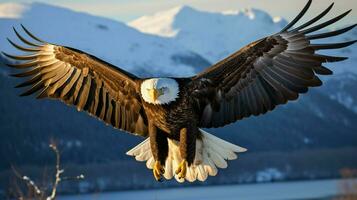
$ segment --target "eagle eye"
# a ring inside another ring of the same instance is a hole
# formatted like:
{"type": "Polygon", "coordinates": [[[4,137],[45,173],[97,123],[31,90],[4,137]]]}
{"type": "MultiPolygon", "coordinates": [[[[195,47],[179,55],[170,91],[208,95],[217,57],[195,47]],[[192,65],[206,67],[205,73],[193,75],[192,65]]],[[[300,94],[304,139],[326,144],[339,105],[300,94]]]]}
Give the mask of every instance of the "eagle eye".
{"type": "Polygon", "coordinates": [[[168,87],[164,86],[165,87],[161,87],[159,90],[162,92],[168,91],[170,89],[168,87]]]}

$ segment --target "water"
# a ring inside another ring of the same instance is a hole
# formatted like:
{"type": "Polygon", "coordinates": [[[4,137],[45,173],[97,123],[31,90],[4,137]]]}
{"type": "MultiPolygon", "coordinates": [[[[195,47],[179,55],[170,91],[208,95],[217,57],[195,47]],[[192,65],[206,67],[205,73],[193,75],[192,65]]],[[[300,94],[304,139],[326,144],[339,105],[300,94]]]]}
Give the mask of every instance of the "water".
{"type": "Polygon", "coordinates": [[[116,199],[125,200],[135,200],[139,199],[152,200],[212,200],[220,199],[225,200],[235,200],[239,199],[244,200],[276,200],[319,199],[339,195],[339,185],[341,185],[341,180],[322,180],[320,181],[303,181],[279,183],[254,184],[240,185],[216,186],[175,188],[169,189],[147,190],[126,191],[120,192],[112,192],[95,194],[72,196],[64,196],[57,199],[62,200],[118,200],[116,199]]]}

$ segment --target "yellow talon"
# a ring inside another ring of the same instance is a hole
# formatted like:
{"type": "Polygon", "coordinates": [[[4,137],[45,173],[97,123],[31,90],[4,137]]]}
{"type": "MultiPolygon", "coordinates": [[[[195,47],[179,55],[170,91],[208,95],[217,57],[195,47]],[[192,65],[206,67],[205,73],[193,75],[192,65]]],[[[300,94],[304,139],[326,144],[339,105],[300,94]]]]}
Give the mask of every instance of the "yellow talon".
{"type": "Polygon", "coordinates": [[[156,180],[160,182],[162,181],[162,179],[161,175],[165,173],[164,167],[161,165],[159,161],[155,161],[155,163],[153,169],[153,174],[156,180]]]}
{"type": "Polygon", "coordinates": [[[185,178],[187,170],[188,162],[184,159],[183,159],[178,167],[178,168],[175,172],[178,176],[181,180],[181,178],[185,178]]]}

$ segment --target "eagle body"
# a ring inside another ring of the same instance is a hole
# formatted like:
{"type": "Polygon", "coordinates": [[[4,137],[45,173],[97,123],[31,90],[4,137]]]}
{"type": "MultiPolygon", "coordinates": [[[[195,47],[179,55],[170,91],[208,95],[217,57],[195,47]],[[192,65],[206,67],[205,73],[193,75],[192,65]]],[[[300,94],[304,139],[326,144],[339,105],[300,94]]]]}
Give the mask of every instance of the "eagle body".
{"type": "Polygon", "coordinates": [[[190,92],[185,84],[189,83],[189,79],[183,78],[151,78],[143,81],[149,81],[153,80],[170,79],[176,82],[178,87],[178,92],[177,97],[174,97],[171,102],[159,104],[161,103],[154,104],[147,102],[143,98],[143,105],[145,112],[148,117],[148,134],[150,138],[151,149],[154,156],[161,164],[165,164],[168,154],[168,139],[173,140],[179,143],[179,149],[182,157],[186,159],[189,166],[193,163],[195,157],[196,145],[196,138],[200,138],[200,132],[198,126],[199,113],[198,113],[193,101],[190,97],[190,92]]]}
{"type": "Polygon", "coordinates": [[[179,91],[177,98],[170,102],[165,104],[155,104],[149,103],[143,100],[143,106],[148,117],[149,121],[152,120],[155,126],[165,132],[171,137],[178,140],[178,134],[180,129],[190,124],[197,125],[198,114],[192,102],[189,92],[185,86],[187,79],[173,79],[178,83],[179,91]]]}
{"type": "Polygon", "coordinates": [[[279,32],[253,42],[194,76],[181,78],[169,77],[141,78],[85,52],[69,47],[48,43],[38,38],[22,26],[27,38],[14,29],[15,33],[24,46],[15,43],[9,39],[10,44],[19,50],[29,54],[19,56],[2,53],[6,56],[19,62],[7,65],[22,71],[11,76],[28,79],[16,86],[29,88],[20,96],[37,94],[37,98],[48,98],[61,101],[68,105],[75,106],[78,111],[84,111],[119,130],[147,138],[142,142],[126,153],[137,160],[146,162],[146,166],[151,169],[156,180],[175,178],[178,182],[189,181],[205,181],[208,176],[216,176],[219,168],[228,167],[227,160],[235,160],[238,154],[247,150],[207,133],[204,128],[221,127],[248,117],[261,115],[273,110],[278,106],[297,99],[300,94],[308,92],[308,88],[321,86],[322,82],[318,77],[322,75],[332,75],[332,71],[322,64],[329,62],[339,62],[348,58],[325,55],[318,52],[325,50],[343,48],[355,43],[356,41],[320,44],[315,40],[328,38],[342,34],[354,28],[357,24],[329,32],[320,30],[344,18],[351,10],[323,22],[318,22],[333,8],[332,4],[315,17],[296,27],[296,23],[304,16],[313,1],[309,0],[306,5],[294,20],[279,32]]]}

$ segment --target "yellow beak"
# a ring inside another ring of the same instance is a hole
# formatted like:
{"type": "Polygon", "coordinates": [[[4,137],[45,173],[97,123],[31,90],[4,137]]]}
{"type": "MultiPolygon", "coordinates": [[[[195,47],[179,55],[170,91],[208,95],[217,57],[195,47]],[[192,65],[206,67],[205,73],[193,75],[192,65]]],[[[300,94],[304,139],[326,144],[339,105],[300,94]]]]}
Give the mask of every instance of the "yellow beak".
{"type": "Polygon", "coordinates": [[[151,99],[154,101],[156,101],[159,96],[162,95],[159,93],[161,92],[156,89],[149,89],[148,91],[151,99]]]}

